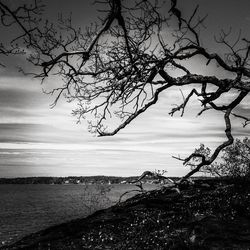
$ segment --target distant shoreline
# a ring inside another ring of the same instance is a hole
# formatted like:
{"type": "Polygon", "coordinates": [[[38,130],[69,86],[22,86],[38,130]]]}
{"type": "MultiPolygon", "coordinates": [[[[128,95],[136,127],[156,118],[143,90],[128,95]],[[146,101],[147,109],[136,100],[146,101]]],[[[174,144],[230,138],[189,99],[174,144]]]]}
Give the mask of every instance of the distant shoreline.
{"type": "MultiPolygon", "coordinates": [[[[138,176],[123,177],[121,176],[110,176],[99,175],[95,176],[79,176],[57,177],[26,177],[4,178],[0,178],[0,185],[3,184],[61,184],[59,185],[66,184],[80,184],[84,185],[99,184],[128,184],[133,182],[133,183],[140,177],[138,176]]],[[[142,183],[157,184],[159,183],[159,180],[154,178],[148,177],[147,177],[143,179],[142,183]]],[[[205,179],[209,179],[212,177],[197,176],[192,178],[205,179]]],[[[173,180],[177,180],[181,177],[167,177],[173,180]]]]}
{"type": "Polygon", "coordinates": [[[66,177],[27,177],[5,178],[0,178],[0,184],[84,184],[113,184],[124,183],[128,183],[137,179],[139,177],[135,176],[128,177],[106,176],[70,176],[66,177]]]}

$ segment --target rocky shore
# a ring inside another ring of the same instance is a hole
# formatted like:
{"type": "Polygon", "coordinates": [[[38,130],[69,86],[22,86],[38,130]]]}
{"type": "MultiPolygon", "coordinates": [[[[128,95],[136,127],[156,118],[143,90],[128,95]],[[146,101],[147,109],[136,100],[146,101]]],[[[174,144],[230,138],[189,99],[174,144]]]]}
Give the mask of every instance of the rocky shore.
{"type": "Polygon", "coordinates": [[[216,180],[196,181],[194,185],[189,185],[182,187],[180,194],[174,190],[164,189],[147,192],[137,195],[124,202],[107,209],[99,211],[85,218],[76,220],[46,229],[28,236],[12,245],[3,247],[0,250],[28,249],[32,250],[39,249],[56,249],[60,250],[67,249],[133,249],[149,250],[156,249],[250,249],[250,189],[249,180],[220,180],[216,180]]]}

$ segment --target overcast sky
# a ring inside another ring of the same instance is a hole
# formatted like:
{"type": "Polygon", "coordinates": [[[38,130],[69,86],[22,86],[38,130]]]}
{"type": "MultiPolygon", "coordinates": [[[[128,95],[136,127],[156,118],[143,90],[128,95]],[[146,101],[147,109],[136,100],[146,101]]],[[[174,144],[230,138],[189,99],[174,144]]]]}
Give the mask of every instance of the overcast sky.
{"type": "MultiPolygon", "coordinates": [[[[42,87],[37,79],[33,79],[17,73],[13,65],[21,66],[26,64],[22,56],[6,59],[10,66],[5,68],[0,68],[0,177],[92,175],[120,175],[124,176],[139,175],[145,170],[166,169],[169,176],[181,176],[189,170],[181,165],[182,163],[172,158],[172,155],[185,157],[202,143],[213,148],[225,140],[223,115],[216,112],[209,112],[203,117],[195,117],[200,104],[193,100],[184,117],[175,116],[171,117],[167,114],[172,108],[171,104],[181,103],[182,97],[178,88],[162,95],[159,102],[117,135],[110,137],[99,138],[88,133],[86,124],[76,124],[76,118],[71,116],[71,111],[75,104],[66,103],[62,98],[54,109],[50,109],[49,105],[53,102],[53,97],[43,94],[42,87]]],[[[213,41],[213,33],[218,34],[221,28],[229,29],[230,25],[236,34],[241,26],[243,35],[249,38],[250,14],[250,4],[248,0],[214,0],[186,1],[179,1],[182,12],[189,11],[196,2],[200,3],[201,13],[208,13],[207,29],[205,37],[206,47],[215,48],[213,41]]],[[[55,18],[58,12],[68,13],[72,11],[74,22],[83,25],[96,20],[96,12],[90,1],[79,1],[75,0],[67,1],[52,0],[47,2],[47,10],[46,15],[51,18],[55,18]]],[[[249,135],[249,127],[243,130],[240,121],[233,119],[233,135],[242,138],[249,135]]],[[[250,114],[249,98],[246,98],[238,110],[242,114],[250,114]]],[[[199,62],[193,61],[192,68],[208,73],[213,74],[216,68],[199,69],[199,62]]],[[[45,85],[53,84],[49,81],[45,85]]]]}

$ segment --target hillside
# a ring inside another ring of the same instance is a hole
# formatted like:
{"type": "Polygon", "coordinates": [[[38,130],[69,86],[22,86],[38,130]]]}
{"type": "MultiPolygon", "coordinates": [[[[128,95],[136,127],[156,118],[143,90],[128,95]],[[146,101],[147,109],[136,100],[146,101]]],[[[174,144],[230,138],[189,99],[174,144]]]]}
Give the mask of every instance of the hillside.
{"type": "Polygon", "coordinates": [[[143,193],[135,196],[122,203],[107,209],[99,211],[86,218],[76,220],[50,228],[28,236],[16,243],[10,246],[1,248],[2,250],[27,249],[122,249],[239,249],[250,249],[250,189],[249,180],[218,180],[195,181],[195,185],[183,186],[180,194],[173,190],[165,189],[143,193]]]}

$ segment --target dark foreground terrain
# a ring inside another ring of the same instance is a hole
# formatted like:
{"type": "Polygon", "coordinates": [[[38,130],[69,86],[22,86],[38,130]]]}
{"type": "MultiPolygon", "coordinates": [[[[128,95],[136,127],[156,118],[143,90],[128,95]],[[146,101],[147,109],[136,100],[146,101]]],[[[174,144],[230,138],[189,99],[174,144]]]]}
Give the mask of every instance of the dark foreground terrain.
{"type": "Polygon", "coordinates": [[[10,246],[6,246],[0,249],[33,249],[115,249],[148,249],[152,250],[159,249],[250,249],[250,189],[249,180],[215,180],[197,180],[194,185],[187,185],[182,187],[181,193],[167,189],[152,191],[140,194],[120,204],[104,210],[99,211],[86,218],[76,220],[50,228],[28,236],[16,243],[10,246]]]}

